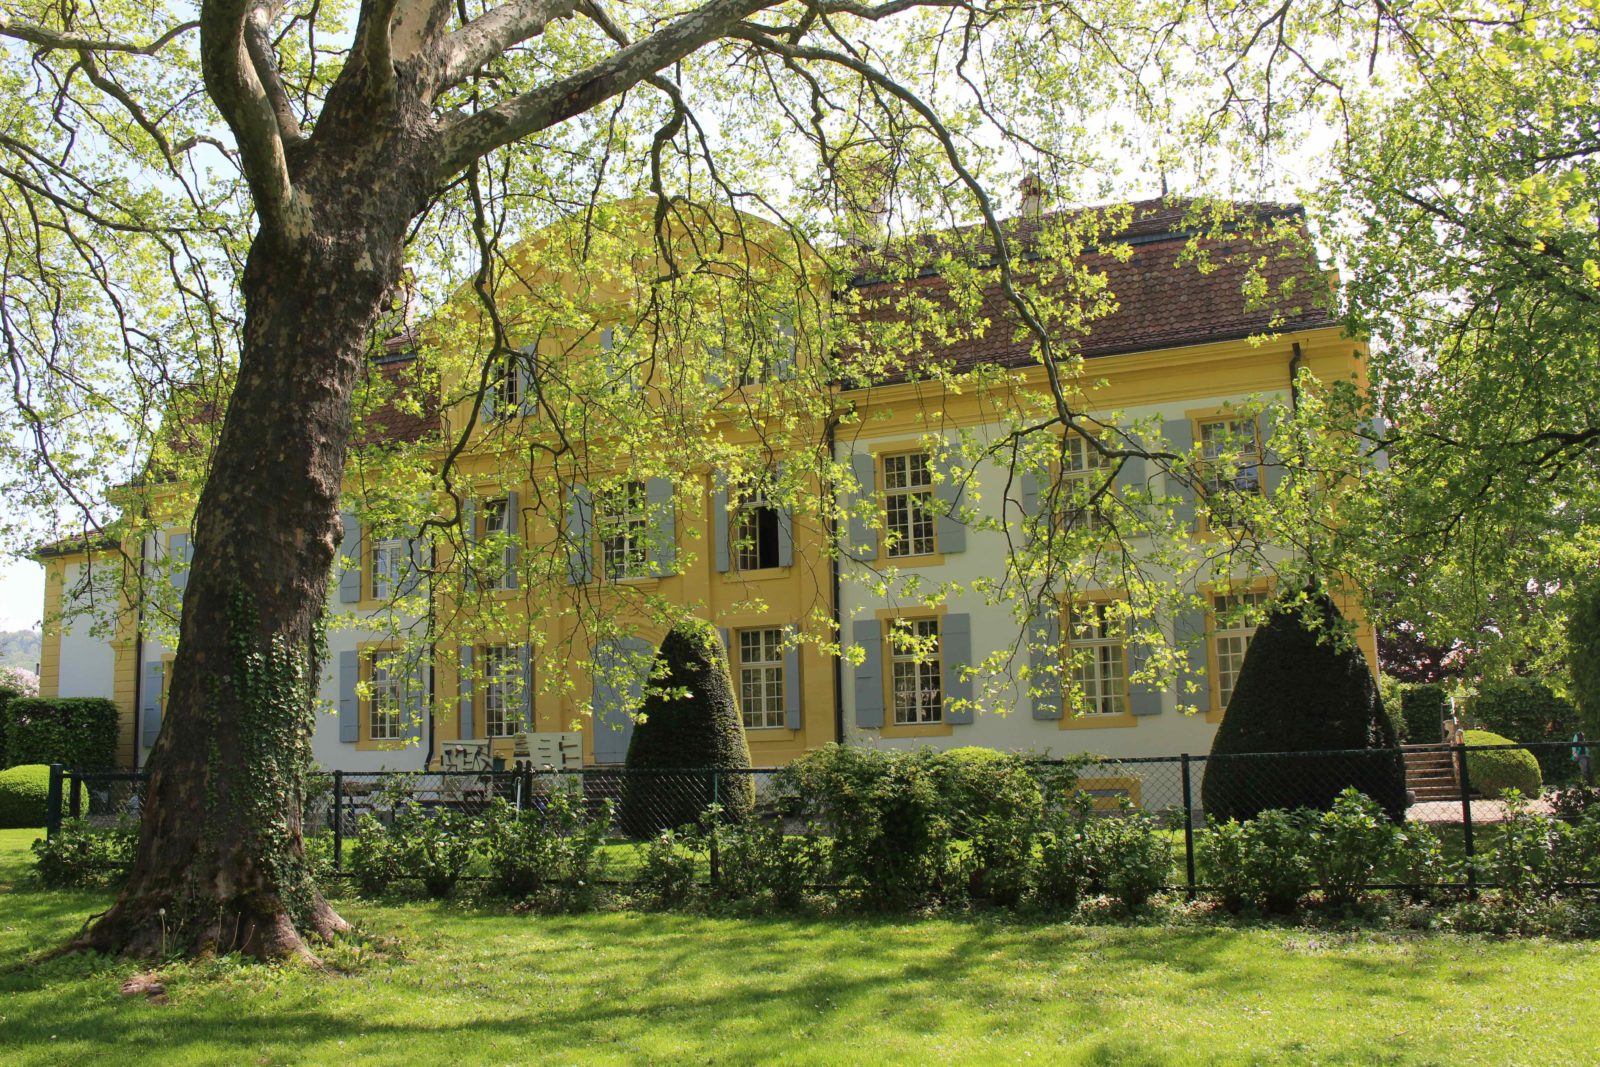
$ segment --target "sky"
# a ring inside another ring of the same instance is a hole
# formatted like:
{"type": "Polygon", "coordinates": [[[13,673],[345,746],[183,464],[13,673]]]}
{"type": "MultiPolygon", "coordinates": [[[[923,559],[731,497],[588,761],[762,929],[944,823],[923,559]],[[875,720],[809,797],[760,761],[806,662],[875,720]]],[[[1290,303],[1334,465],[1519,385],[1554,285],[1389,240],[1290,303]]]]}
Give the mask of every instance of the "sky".
{"type": "Polygon", "coordinates": [[[7,559],[0,562],[0,630],[38,629],[43,609],[44,569],[38,564],[27,560],[7,559]]]}

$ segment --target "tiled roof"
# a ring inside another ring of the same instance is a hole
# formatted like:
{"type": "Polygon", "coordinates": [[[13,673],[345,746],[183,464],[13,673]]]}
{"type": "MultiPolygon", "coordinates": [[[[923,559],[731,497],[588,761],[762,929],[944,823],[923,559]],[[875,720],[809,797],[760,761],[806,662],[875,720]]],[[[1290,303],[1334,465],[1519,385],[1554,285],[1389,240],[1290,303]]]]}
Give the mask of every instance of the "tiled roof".
{"type": "MultiPolygon", "coordinates": [[[[1180,201],[1149,201],[1134,204],[1131,224],[1078,261],[1079,265],[1104,275],[1117,309],[1090,324],[1087,335],[1067,339],[1088,358],[1240,338],[1267,331],[1318,328],[1336,324],[1325,305],[1329,285],[1297,240],[1267,245],[1228,226],[1199,238],[1213,268],[1203,273],[1195,263],[1178,261],[1194,232],[1183,228],[1188,205],[1180,201]],[[1292,300],[1249,308],[1244,289],[1251,266],[1265,255],[1262,271],[1269,292],[1278,293],[1283,282],[1293,280],[1292,300]],[[1116,244],[1132,246],[1125,261],[1105,249],[1116,244]]],[[[981,335],[930,348],[921,358],[942,361],[960,369],[986,364],[1017,368],[1033,363],[1031,335],[1019,330],[1021,319],[996,283],[985,292],[978,315],[990,323],[981,335]]],[[[910,281],[878,282],[858,277],[853,287],[867,300],[914,292],[941,304],[948,288],[943,278],[925,271],[910,281]]],[[[1233,207],[1252,224],[1288,219],[1303,238],[1303,217],[1293,205],[1239,204],[1233,207]]],[[[1007,223],[1013,254],[1025,253],[1038,224],[1012,221],[1007,223]]],[[[969,255],[981,261],[993,255],[993,245],[981,231],[967,230],[969,255]]],[[[895,313],[881,308],[867,314],[889,317],[895,313]]]]}
{"type": "MultiPolygon", "coordinates": [[[[368,414],[367,435],[358,444],[370,444],[384,441],[413,442],[438,433],[440,426],[439,397],[429,394],[423,398],[420,413],[402,409],[387,401],[368,414]]],[[[385,351],[370,364],[396,392],[409,392],[418,384],[415,376],[417,355],[415,338],[409,335],[398,335],[385,341],[385,351]]]]}

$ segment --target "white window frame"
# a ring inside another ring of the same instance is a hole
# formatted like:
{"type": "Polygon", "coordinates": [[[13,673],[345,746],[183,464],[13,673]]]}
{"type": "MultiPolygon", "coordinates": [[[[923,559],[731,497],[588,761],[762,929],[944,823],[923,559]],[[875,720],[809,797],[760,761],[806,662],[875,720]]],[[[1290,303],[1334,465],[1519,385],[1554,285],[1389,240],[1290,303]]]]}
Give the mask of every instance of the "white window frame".
{"type": "MultiPolygon", "coordinates": [[[[482,512],[482,525],[485,542],[498,539],[504,541],[508,536],[507,531],[510,503],[508,497],[484,501],[482,512]]],[[[503,542],[499,548],[499,562],[486,585],[492,590],[507,590],[515,588],[512,564],[512,544],[503,542]]]]}
{"type": "Polygon", "coordinates": [[[1069,615],[1068,646],[1074,684],[1083,714],[1087,716],[1123,715],[1128,712],[1128,676],[1125,634],[1121,622],[1115,618],[1111,601],[1086,600],[1078,603],[1069,615]]]}
{"type": "Polygon", "coordinates": [[[371,589],[373,600],[388,600],[403,579],[405,562],[409,554],[407,541],[402,538],[383,538],[372,541],[372,568],[371,589]]]}
{"type": "Polygon", "coordinates": [[[1198,438],[1201,443],[1201,459],[1206,490],[1212,500],[1230,493],[1260,495],[1263,489],[1262,466],[1262,452],[1256,419],[1247,417],[1222,416],[1198,420],[1198,438]],[[1236,458],[1224,465],[1222,458],[1225,454],[1236,458]]]}
{"type": "Polygon", "coordinates": [[[895,619],[889,628],[890,692],[894,725],[922,725],[943,723],[943,656],[940,620],[936,617],[895,619]]]}
{"type": "Polygon", "coordinates": [[[786,724],[783,629],[764,627],[736,631],[741,714],[746,730],[785,728],[786,724]]]}
{"type": "Polygon", "coordinates": [[[405,722],[405,672],[398,653],[388,650],[375,650],[369,654],[368,680],[369,706],[368,723],[369,739],[373,741],[398,741],[404,738],[405,722]]]}
{"type": "Polygon", "coordinates": [[[931,461],[924,451],[881,456],[884,509],[884,535],[887,558],[901,558],[936,554],[937,550],[936,522],[933,508],[934,492],[931,461]]]}
{"type": "Polygon", "coordinates": [[[600,534],[601,573],[607,581],[624,581],[649,576],[649,550],[650,512],[646,482],[630,480],[602,494],[597,502],[596,521],[600,534]]]}
{"type": "Polygon", "coordinates": [[[1063,529],[1100,530],[1109,524],[1102,506],[1106,497],[1112,490],[1104,487],[1107,483],[1112,462],[1081,434],[1069,433],[1064,439],[1061,485],[1066,509],[1062,514],[1063,529]],[[1085,502],[1080,506],[1071,503],[1081,494],[1085,502]],[[1102,491],[1101,499],[1089,502],[1096,491],[1102,491]]]}
{"type": "Polygon", "coordinates": [[[1212,621],[1212,657],[1218,702],[1216,712],[1225,711],[1231,699],[1247,649],[1258,627],[1238,617],[1240,609],[1263,607],[1270,597],[1265,590],[1249,590],[1237,593],[1214,593],[1209,596],[1212,621]]]}
{"type": "Polygon", "coordinates": [[[490,738],[514,737],[528,727],[521,711],[522,701],[513,698],[521,696],[521,686],[515,678],[520,671],[519,649],[508,645],[483,646],[478,653],[482,671],[480,683],[483,695],[483,708],[484,736],[490,738]]]}

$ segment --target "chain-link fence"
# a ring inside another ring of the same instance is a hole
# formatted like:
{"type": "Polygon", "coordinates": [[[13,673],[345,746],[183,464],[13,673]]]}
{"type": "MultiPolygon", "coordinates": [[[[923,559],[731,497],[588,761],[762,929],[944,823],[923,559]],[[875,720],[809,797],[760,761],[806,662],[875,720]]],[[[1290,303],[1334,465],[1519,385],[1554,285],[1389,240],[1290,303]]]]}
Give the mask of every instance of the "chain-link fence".
{"type": "MultiPolygon", "coordinates": [[[[1383,749],[1192,756],[1110,757],[1032,762],[1049,809],[1080,795],[1089,810],[1108,818],[1143,812],[1163,826],[1172,851],[1170,888],[1193,894],[1206,888],[1196,873],[1196,839],[1209,828],[1232,820],[1247,821],[1268,810],[1327,810],[1341,791],[1352,787],[1373,800],[1397,822],[1426,824],[1461,859],[1459,880],[1431,886],[1471,891],[1486,885],[1473,863],[1485,836],[1509,818],[1503,789],[1519,789],[1533,814],[1557,815],[1550,778],[1575,782],[1588,774],[1588,748],[1567,741],[1514,745],[1436,745],[1383,749]]],[[[346,874],[349,848],[364,815],[387,825],[404,809],[449,811],[477,817],[499,802],[517,811],[542,811],[558,793],[566,804],[576,798],[588,820],[605,818],[613,871],[624,872],[637,864],[639,848],[662,830],[696,824],[712,806],[781,827],[786,834],[826,835],[824,830],[797,817],[801,805],[779,769],[630,770],[611,766],[549,771],[525,767],[498,771],[348,772],[317,773],[309,778],[302,815],[304,832],[328,840],[334,874],[346,874]]],[[[55,766],[50,781],[47,830],[53,837],[65,817],[80,818],[94,829],[138,820],[146,777],[143,772],[77,771],[55,766]]],[[[1405,887],[1387,881],[1371,888],[1405,887]]]]}

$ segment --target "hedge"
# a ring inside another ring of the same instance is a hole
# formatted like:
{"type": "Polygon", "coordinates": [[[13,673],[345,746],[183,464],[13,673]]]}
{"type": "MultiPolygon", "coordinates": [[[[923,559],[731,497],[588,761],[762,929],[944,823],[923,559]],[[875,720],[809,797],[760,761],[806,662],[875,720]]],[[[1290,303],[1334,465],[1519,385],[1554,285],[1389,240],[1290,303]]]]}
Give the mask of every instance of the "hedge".
{"type": "Polygon", "coordinates": [[[1448,702],[1448,695],[1443,685],[1436,683],[1415,683],[1402,686],[1400,695],[1401,711],[1408,740],[1414,744],[1437,744],[1442,742],[1443,737],[1441,725],[1448,702]]]}
{"type": "Polygon", "coordinates": [[[0,769],[10,765],[6,757],[7,749],[6,739],[8,731],[7,726],[9,719],[7,709],[10,702],[23,696],[21,691],[5,685],[0,685],[0,769]]]}
{"type": "Polygon", "coordinates": [[[35,828],[45,826],[50,767],[42,765],[23,765],[0,771],[0,828],[35,828]]]}
{"type": "MultiPolygon", "coordinates": [[[[1468,780],[1473,791],[1479,794],[1492,797],[1509,788],[1515,788],[1528,797],[1538,797],[1542,788],[1542,778],[1537,760],[1529,750],[1521,748],[1484,751],[1467,751],[1468,780]]],[[[1510,744],[1509,739],[1488,731],[1468,730],[1464,732],[1464,745],[1469,746],[1510,744]]]]}
{"type": "MultiPolygon", "coordinates": [[[[1521,743],[1570,740],[1577,728],[1577,713],[1571,703],[1556,694],[1541,681],[1531,678],[1514,678],[1505,681],[1484,683],[1468,708],[1468,715],[1473,724],[1521,743]]],[[[1545,781],[1558,781],[1575,777],[1577,768],[1566,745],[1559,748],[1540,749],[1534,753],[1545,781]]]]}
{"type": "Polygon", "coordinates": [[[89,769],[110,768],[116,765],[118,711],[114,702],[101,698],[50,698],[29,697],[10,700],[5,709],[6,757],[13,764],[43,764],[60,763],[69,767],[89,769]]]}

